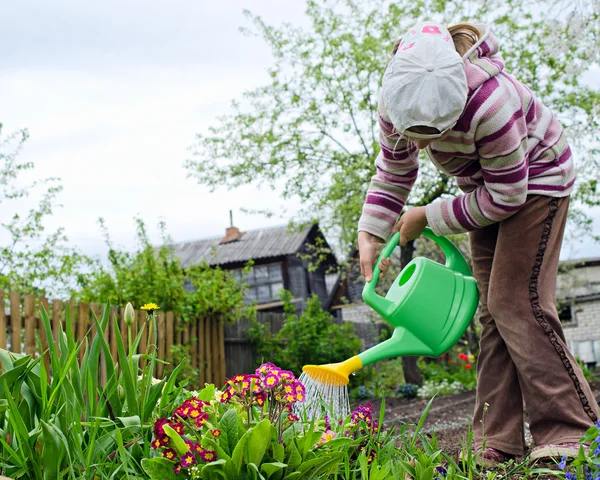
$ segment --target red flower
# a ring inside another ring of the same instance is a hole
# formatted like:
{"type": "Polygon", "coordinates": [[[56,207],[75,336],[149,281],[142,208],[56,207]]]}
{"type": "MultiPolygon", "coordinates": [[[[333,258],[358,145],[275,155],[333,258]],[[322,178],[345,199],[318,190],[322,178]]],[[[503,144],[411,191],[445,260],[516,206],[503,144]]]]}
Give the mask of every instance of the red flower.
{"type": "Polygon", "coordinates": [[[464,354],[465,353],[461,353],[457,356],[462,360],[467,361],[469,359],[468,355],[464,354]]]}
{"type": "Polygon", "coordinates": [[[163,457],[169,460],[174,460],[177,456],[177,454],[175,450],[171,448],[170,448],[163,450],[162,455],[163,457]]]}
{"type": "Polygon", "coordinates": [[[213,451],[209,450],[205,450],[199,454],[202,460],[206,463],[212,462],[216,460],[217,458],[216,453],[213,451]]]}
{"type": "Polygon", "coordinates": [[[199,428],[201,428],[209,417],[208,414],[204,413],[200,413],[200,414],[196,419],[196,426],[199,428]]]}
{"type": "Polygon", "coordinates": [[[175,422],[171,421],[173,422],[169,422],[170,427],[176,432],[180,435],[182,435],[184,432],[184,427],[183,423],[179,422],[175,422]]]}
{"type": "Polygon", "coordinates": [[[181,457],[181,465],[184,467],[188,467],[196,463],[196,460],[194,454],[190,451],[189,451],[181,457]]]}
{"type": "Polygon", "coordinates": [[[152,448],[155,450],[168,444],[169,442],[169,437],[165,435],[161,435],[161,436],[156,437],[154,441],[152,443],[152,448]]]}
{"type": "Polygon", "coordinates": [[[156,421],[153,428],[153,432],[156,438],[157,437],[165,435],[165,433],[163,427],[164,425],[169,423],[167,418],[160,418],[156,420],[156,421]]]}
{"type": "Polygon", "coordinates": [[[472,365],[470,364],[466,364],[465,367],[467,370],[471,369],[472,367],[472,365]]]}
{"type": "Polygon", "coordinates": [[[212,434],[215,438],[220,436],[221,435],[221,431],[217,429],[215,429],[211,431],[212,434]]]}

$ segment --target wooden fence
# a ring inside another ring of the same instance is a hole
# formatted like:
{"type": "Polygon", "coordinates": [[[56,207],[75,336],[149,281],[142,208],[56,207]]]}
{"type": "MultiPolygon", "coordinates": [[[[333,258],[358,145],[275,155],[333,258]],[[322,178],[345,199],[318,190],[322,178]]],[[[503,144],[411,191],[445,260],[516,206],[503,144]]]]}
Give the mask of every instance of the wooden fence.
{"type": "MultiPolygon", "coordinates": [[[[89,341],[97,333],[92,314],[101,319],[103,307],[97,304],[78,303],[55,300],[50,303],[47,298],[30,295],[22,295],[18,292],[7,292],[0,290],[0,348],[16,353],[22,353],[34,355],[47,351],[48,343],[40,318],[40,311],[44,308],[50,318],[53,335],[56,342],[61,325],[65,331],[65,314],[69,305],[71,314],[74,338],[79,342],[89,341]]],[[[178,320],[172,312],[158,312],[157,316],[158,343],[155,347],[159,358],[166,361],[173,360],[172,347],[179,345],[191,348],[189,354],[192,367],[199,370],[199,378],[194,386],[198,387],[208,383],[214,383],[219,386],[224,383],[226,375],[224,325],[219,318],[200,318],[190,323],[184,323],[178,320]]],[[[124,321],[124,308],[114,307],[110,308],[111,321],[104,335],[110,347],[112,357],[117,359],[117,346],[113,318],[119,318],[119,327],[126,349],[128,343],[127,334],[128,330],[124,321]]],[[[132,338],[136,336],[139,330],[146,322],[146,314],[142,311],[135,311],[135,320],[132,326],[132,338]]],[[[147,347],[147,328],[143,328],[139,354],[147,347]]],[[[164,364],[158,364],[154,375],[160,379],[164,372],[164,364]]],[[[101,363],[101,381],[106,382],[106,372],[101,363]]],[[[47,370],[50,371],[50,363],[47,354],[44,359],[47,370]]],[[[80,353],[80,361],[84,353],[83,347],[80,353]]]]}

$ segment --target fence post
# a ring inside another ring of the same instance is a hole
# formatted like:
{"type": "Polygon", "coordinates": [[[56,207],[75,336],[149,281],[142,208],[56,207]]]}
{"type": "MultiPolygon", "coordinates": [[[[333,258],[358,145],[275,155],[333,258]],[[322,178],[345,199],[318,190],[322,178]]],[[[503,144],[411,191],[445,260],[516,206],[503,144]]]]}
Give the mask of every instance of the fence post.
{"type": "MultiPolygon", "coordinates": [[[[189,342],[185,345],[190,345],[191,351],[191,365],[192,369],[199,369],[198,352],[198,334],[197,325],[198,321],[194,319],[191,324],[191,326],[187,323],[186,328],[184,335],[189,334],[189,342]]],[[[199,379],[194,379],[194,387],[201,388],[203,384],[200,384],[199,379]]]]}
{"type": "Polygon", "coordinates": [[[20,293],[12,291],[10,293],[11,328],[11,351],[14,353],[21,353],[21,335],[22,325],[21,320],[20,297],[20,293]]]}
{"type": "Polygon", "coordinates": [[[85,342],[87,335],[88,326],[89,304],[81,302],[78,307],[78,330],[78,340],[81,345],[79,353],[79,361],[81,362],[84,356],[86,347],[85,342]]]}
{"type": "Polygon", "coordinates": [[[0,348],[6,349],[7,345],[7,328],[5,310],[5,301],[4,296],[5,294],[3,290],[0,290],[0,348]]]}
{"type": "Polygon", "coordinates": [[[224,335],[224,320],[220,317],[218,320],[218,333],[219,343],[218,347],[219,355],[219,372],[218,383],[217,388],[219,388],[224,384],[226,375],[225,346],[224,335]]]}
{"type": "MultiPolygon", "coordinates": [[[[165,360],[165,344],[166,346],[165,337],[166,335],[165,316],[164,312],[158,312],[157,316],[158,322],[158,356],[160,360],[165,360]]],[[[157,368],[157,378],[161,379],[163,374],[164,369],[164,365],[162,363],[158,363],[157,368]]]]}
{"type": "Polygon", "coordinates": [[[173,312],[167,312],[166,315],[166,360],[172,363],[173,356],[171,350],[173,344],[174,336],[174,316],[173,312]]]}
{"type": "Polygon", "coordinates": [[[206,365],[205,360],[204,337],[204,323],[205,321],[204,316],[194,320],[196,327],[197,325],[196,345],[198,352],[198,368],[200,372],[199,379],[200,384],[200,388],[203,388],[206,381],[206,365]]]}

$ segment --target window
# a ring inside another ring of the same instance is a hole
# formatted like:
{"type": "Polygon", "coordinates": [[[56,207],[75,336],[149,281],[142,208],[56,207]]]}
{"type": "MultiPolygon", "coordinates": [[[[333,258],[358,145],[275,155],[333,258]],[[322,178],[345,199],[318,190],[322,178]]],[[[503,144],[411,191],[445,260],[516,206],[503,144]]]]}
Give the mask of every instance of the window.
{"type": "Polygon", "coordinates": [[[249,303],[256,301],[259,303],[266,303],[279,300],[279,296],[284,287],[281,263],[254,266],[244,275],[241,269],[231,270],[233,277],[250,285],[246,294],[246,302],[249,303]]]}
{"type": "Polygon", "coordinates": [[[558,313],[559,319],[564,327],[575,326],[575,321],[573,315],[573,310],[571,304],[560,304],[556,307],[558,307],[558,313]]]}

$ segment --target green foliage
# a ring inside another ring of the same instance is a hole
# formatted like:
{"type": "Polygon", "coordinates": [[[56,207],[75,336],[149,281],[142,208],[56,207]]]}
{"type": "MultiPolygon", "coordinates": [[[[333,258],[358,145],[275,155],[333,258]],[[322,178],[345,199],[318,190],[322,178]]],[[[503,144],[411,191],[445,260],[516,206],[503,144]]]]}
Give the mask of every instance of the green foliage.
{"type": "MultiPolygon", "coordinates": [[[[472,20],[494,24],[508,71],[531,88],[558,116],[568,129],[569,138],[577,154],[578,180],[572,217],[575,223],[590,233],[590,220],[585,208],[599,204],[598,171],[599,121],[598,106],[600,91],[584,86],[582,79],[598,60],[597,40],[600,27],[597,8],[588,0],[567,5],[559,0],[524,2],[512,0],[390,2],[386,0],[306,0],[309,27],[303,28],[292,24],[270,25],[260,16],[246,13],[253,25],[247,32],[261,37],[271,49],[274,61],[270,70],[270,83],[245,93],[241,100],[232,102],[231,113],[217,119],[205,134],[198,135],[193,158],[185,164],[189,172],[202,185],[214,188],[225,185],[229,188],[247,184],[262,183],[283,188],[283,198],[296,198],[303,207],[295,219],[300,223],[317,219],[321,227],[337,236],[343,249],[356,241],[356,229],[369,179],[374,173],[373,162],[378,151],[376,108],[381,77],[391,56],[392,46],[413,22],[429,18],[448,24],[472,20]]],[[[439,197],[458,194],[455,183],[439,172],[423,153],[419,178],[409,199],[411,205],[425,205],[439,197]]]]}
{"type": "MultiPolygon", "coordinates": [[[[466,390],[473,390],[476,386],[476,370],[473,363],[468,360],[460,358],[452,358],[450,364],[443,360],[439,363],[431,361],[427,361],[421,358],[418,362],[419,369],[424,379],[432,384],[440,384],[445,381],[447,385],[459,384],[466,390]]],[[[465,359],[467,355],[460,355],[465,359]]]]}
{"type": "MultiPolygon", "coordinates": [[[[148,329],[147,355],[127,355],[121,336],[117,335],[118,358],[113,358],[103,335],[110,321],[114,321],[117,328],[117,319],[111,319],[107,307],[101,319],[93,318],[98,332],[87,345],[80,365],[77,359],[83,345],[74,341],[72,318],[68,309],[66,315],[66,332],[60,329],[57,342],[53,339],[50,321],[46,312],[41,311],[41,320],[49,342],[48,353],[51,369],[47,370],[41,358],[34,359],[31,355],[16,355],[0,349],[0,398],[5,399],[0,405],[0,471],[11,478],[31,480],[66,478],[135,478],[142,474],[140,460],[150,452],[151,432],[149,422],[153,414],[160,414],[171,410],[182,390],[175,382],[178,370],[171,376],[157,383],[153,382],[152,373],[157,362],[154,348],[150,348],[156,341],[156,319],[151,315],[144,327],[148,329]],[[107,373],[106,385],[100,384],[99,375],[101,364],[107,373]],[[140,358],[145,358],[145,367],[140,367],[140,358]]],[[[131,344],[137,349],[142,331],[131,344]]]]}
{"type": "Polygon", "coordinates": [[[282,329],[273,336],[266,325],[255,320],[249,330],[249,336],[255,347],[260,361],[268,360],[286,369],[298,374],[302,371],[302,367],[307,364],[323,364],[339,362],[359,353],[361,346],[359,338],[354,334],[352,325],[348,323],[341,325],[334,323],[331,315],[323,310],[319,298],[314,294],[307,302],[304,312],[299,316],[294,313],[294,308],[291,302],[291,294],[284,290],[281,295],[285,305],[286,316],[282,329]]]}
{"type": "Polygon", "coordinates": [[[227,271],[204,264],[191,267],[184,271],[179,259],[175,257],[171,238],[167,235],[165,222],[160,222],[161,244],[157,247],[153,246],[149,238],[145,224],[140,218],[136,219],[138,250],[131,252],[120,250],[114,246],[103,220],[99,220],[108,249],[108,266],[98,265],[94,271],[77,276],[79,289],[74,296],[80,301],[88,302],[99,301],[108,302],[113,305],[123,305],[129,300],[137,309],[150,299],[160,305],[162,311],[171,311],[185,320],[198,318],[202,316],[220,316],[226,321],[233,321],[244,318],[251,318],[255,315],[253,307],[244,304],[246,285],[237,282],[227,271]]]}
{"type": "Polygon", "coordinates": [[[68,295],[70,287],[77,272],[82,268],[91,265],[92,261],[67,244],[67,239],[62,228],[50,233],[46,232],[44,222],[55,211],[57,198],[62,189],[59,178],[39,179],[27,185],[22,177],[34,169],[34,163],[19,161],[19,154],[29,136],[28,130],[21,130],[3,137],[0,123],[0,224],[3,240],[0,244],[0,289],[10,289],[25,293],[33,293],[39,295],[68,295]],[[33,196],[37,198],[37,206],[25,211],[20,207],[24,201],[33,196]]]}

